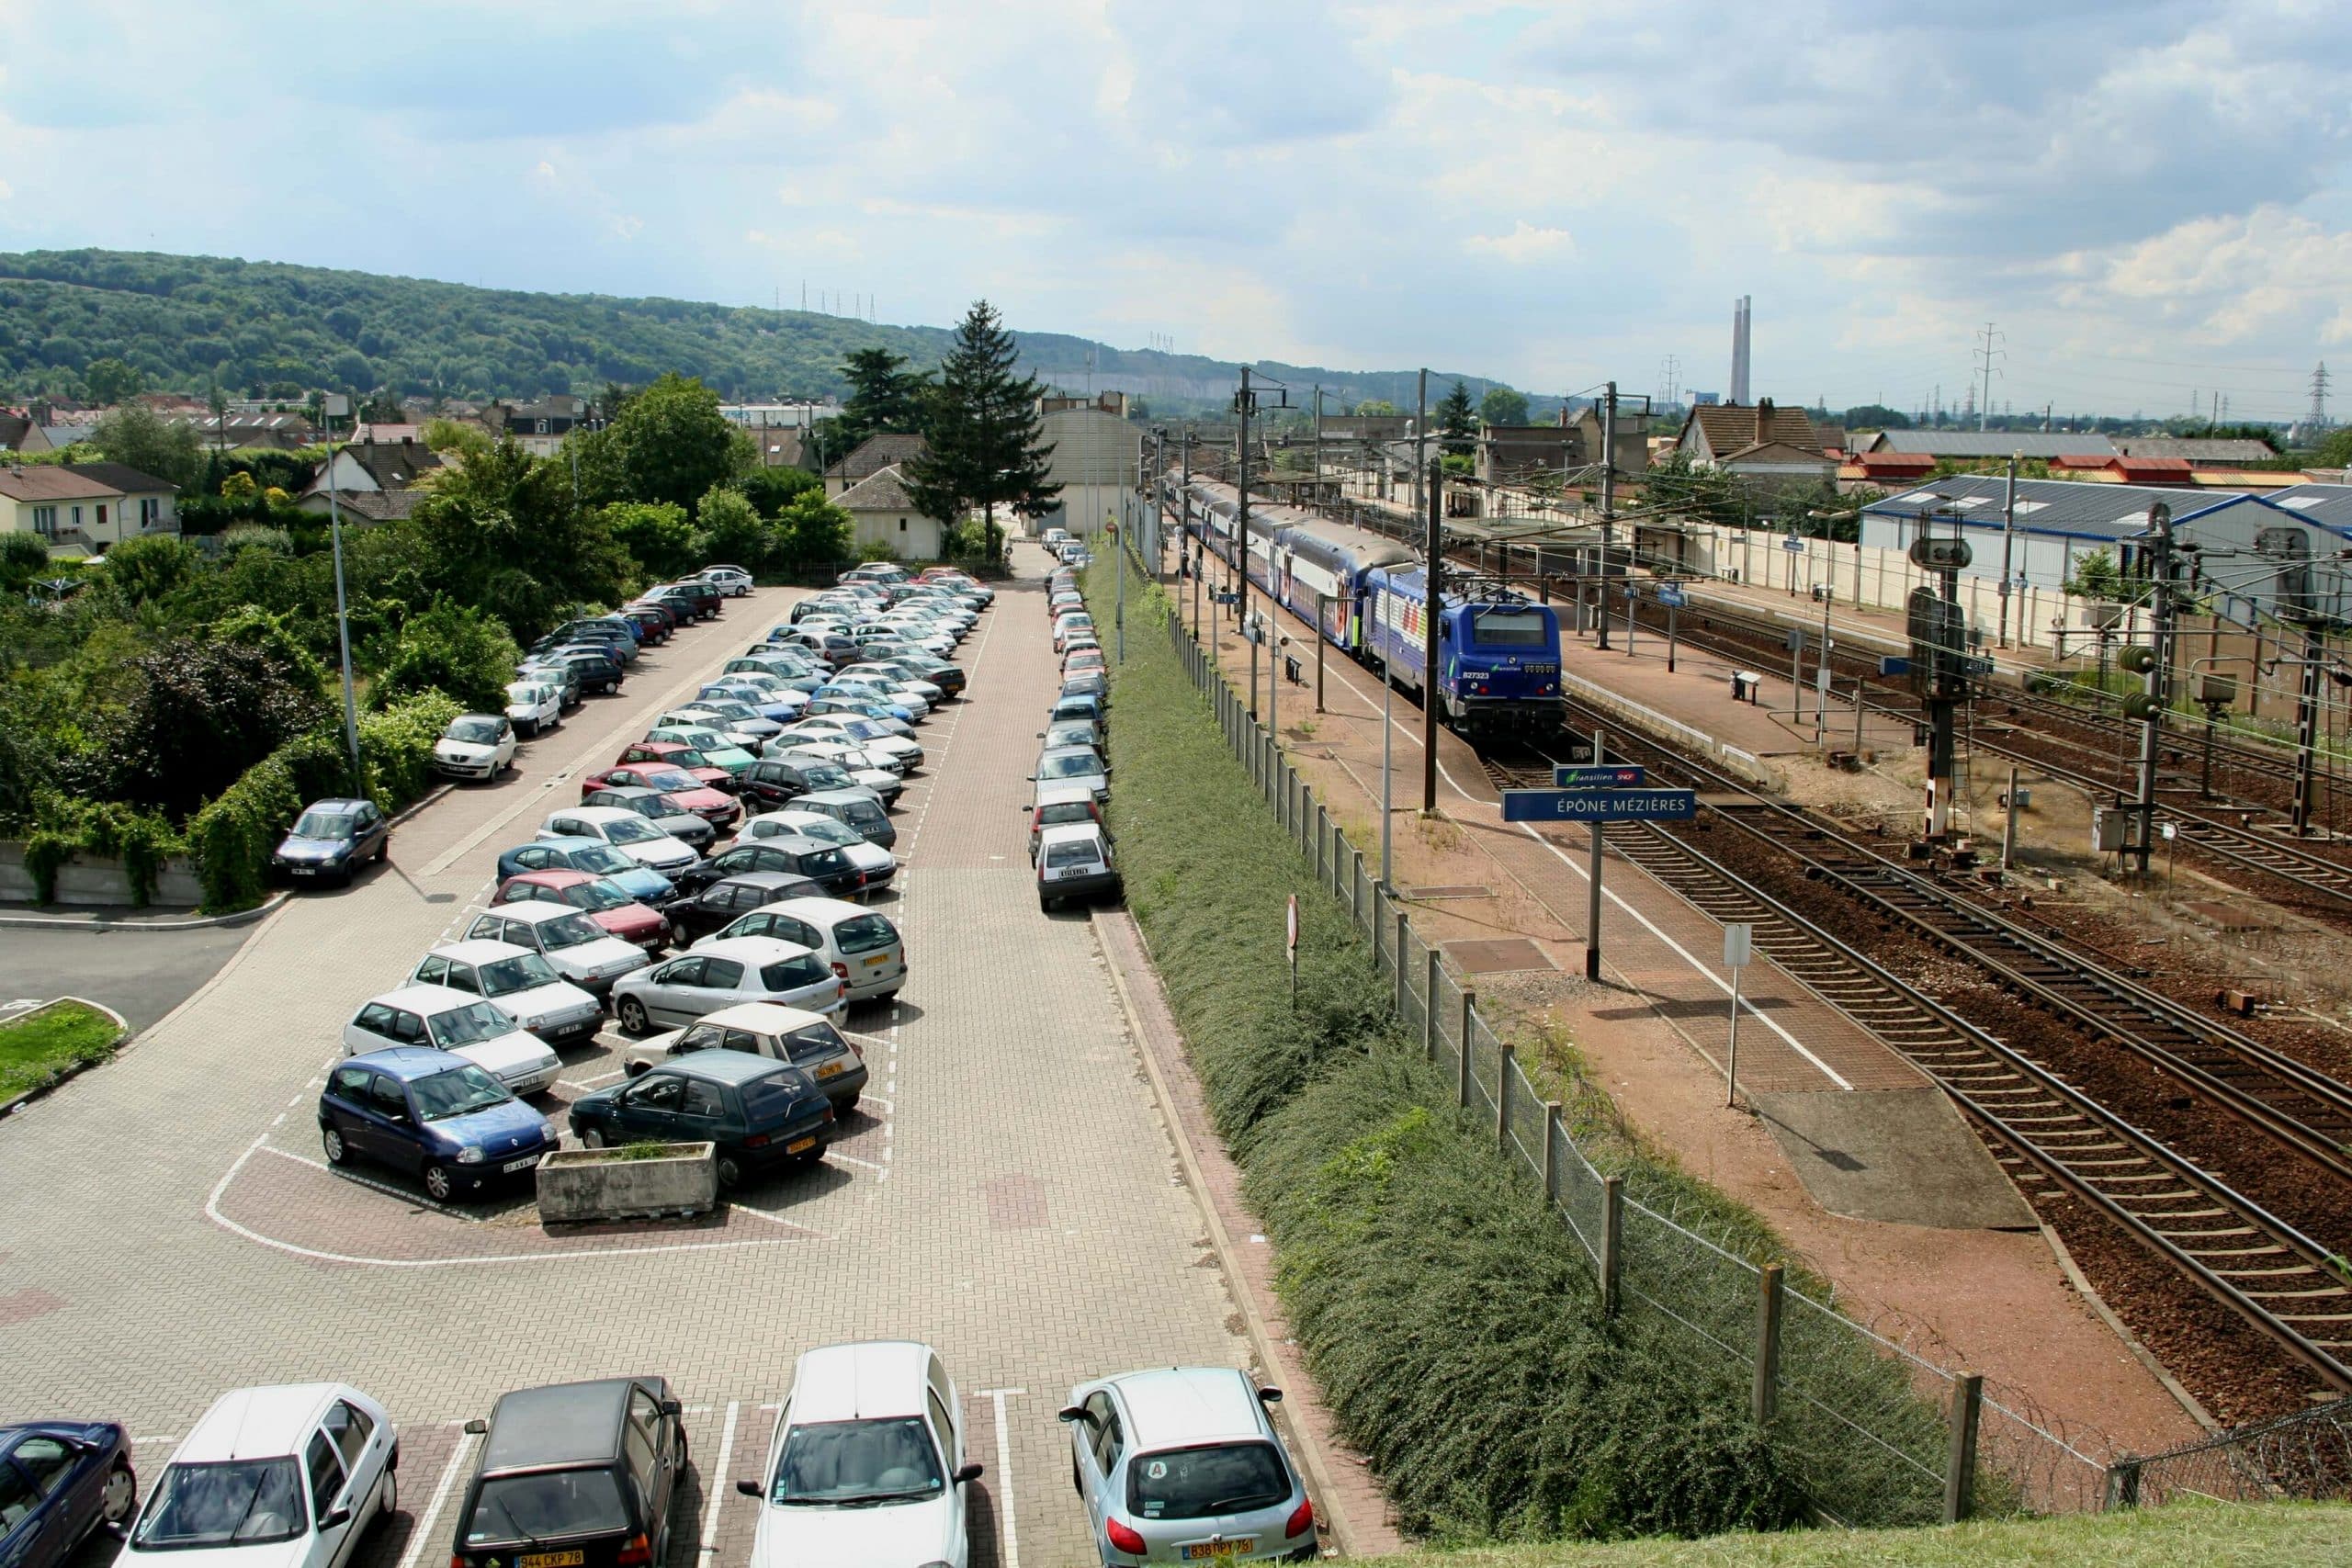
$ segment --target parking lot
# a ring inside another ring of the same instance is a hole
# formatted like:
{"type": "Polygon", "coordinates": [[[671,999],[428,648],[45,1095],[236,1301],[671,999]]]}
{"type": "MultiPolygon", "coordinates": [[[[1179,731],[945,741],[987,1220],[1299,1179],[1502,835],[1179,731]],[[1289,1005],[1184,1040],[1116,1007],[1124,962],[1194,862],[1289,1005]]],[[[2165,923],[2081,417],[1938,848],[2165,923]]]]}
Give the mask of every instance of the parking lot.
{"type": "MultiPolygon", "coordinates": [[[[1082,915],[1041,915],[1025,852],[1029,773],[1058,671],[1037,590],[1041,558],[1023,547],[1022,569],[956,654],[972,687],[919,728],[927,760],[895,811],[903,873],[874,903],[905,935],[910,978],[896,1002],[856,1006],[840,1021],[864,1043],[873,1083],[820,1168],[748,1180],[715,1217],[544,1233],[524,1191],[483,1203],[433,1204],[409,1179],[364,1166],[334,1171],[322,1157],[312,1109],[344,1024],[363,999],[398,985],[431,944],[458,934],[491,896],[495,861],[718,666],[785,617],[795,593],[763,589],[642,658],[619,696],[592,698],[494,784],[462,785],[396,832],[389,863],[345,889],[309,891],[257,927],[211,986],[122,1057],[0,1125],[9,1221],[0,1235],[0,1349],[12,1373],[5,1415],[108,1416],[130,1424],[148,1475],[216,1393],[232,1386],[322,1378],[351,1382],[387,1403],[402,1427],[401,1517],[368,1539],[361,1562],[411,1568],[448,1549],[438,1502],[465,1451],[460,1426],[505,1389],[629,1371],[665,1374],[686,1400],[693,1469],[669,1561],[743,1561],[758,1505],[731,1487],[756,1469],[796,1355],[820,1343],[899,1336],[933,1343],[960,1385],[971,1455],[988,1468],[974,1495],[974,1560],[1073,1563],[1090,1555],[1057,1411],[1076,1380],[1139,1365],[1246,1362],[1227,1295],[1082,915]]],[[[609,1028],[594,1043],[562,1050],[563,1072],[542,1111],[616,1079],[619,1033],[609,1028]]]]}

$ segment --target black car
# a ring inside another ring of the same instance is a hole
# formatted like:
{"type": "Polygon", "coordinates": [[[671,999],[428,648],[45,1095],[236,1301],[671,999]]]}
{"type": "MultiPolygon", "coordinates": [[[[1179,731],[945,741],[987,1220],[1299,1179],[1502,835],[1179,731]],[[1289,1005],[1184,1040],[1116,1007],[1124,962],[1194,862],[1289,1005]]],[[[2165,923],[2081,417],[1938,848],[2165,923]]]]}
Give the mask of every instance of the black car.
{"type": "Polygon", "coordinates": [[[61,1568],[98,1529],[120,1529],[137,1509],[137,1486],[129,1440],[121,1427],[110,1422],[38,1421],[0,1427],[0,1563],[9,1568],[61,1568]]]}
{"type": "Polygon", "coordinates": [[[619,692],[625,677],[624,668],[608,647],[592,648],[571,643],[534,658],[537,661],[570,668],[575,671],[583,688],[611,694],[619,692]]]}
{"type": "Polygon", "coordinates": [[[371,858],[380,863],[389,853],[389,820],[373,802],[362,799],[333,798],[314,802],[304,810],[271,855],[271,868],[299,885],[331,880],[349,883],[358,866],[371,858]]]}
{"type": "MultiPolygon", "coordinates": [[[[721,1049],[699,1051],[664,1062],[617,1087],[595,1091],[574,1101],[568,1115],[572,1130],[589,1147],[618,1145],[643,1139],[715,1144],[718,1183],[730,1189],[747,1176],[778,1166],[804,1168],[820,1162],[835,1132],[836,1111],[811,1074],[790,1062],[721,1049]]],[[[842,1562],[845,1558],[811,1554],[808,1562],[842,1562]]]]}
{"type": "Polygon", "coordinates": [[[827,790],[860,787],[850,774],[836,764],[812,759],[769,758],[758,761],[738,777],[739,792],[742,798],[766,807],[782,807],[806,794],[827,790]]]}
{"type": "Polygon", "coordinates": [[[841,848],[796,834],[784,834],[739,844],[684,869],[674,881],[682,892],[696,892],[727,877],[755,872],[786,872],[813,880],[823,887],[823,896],[838,897],[854,892],[863,886],[864,874],[850,863],[841,848]]]}
{"type": "Polygon", "coordinates": [[[724,928],[741,916],[768,905],[796,898],[831,897],[822,886],[792,871],[760,870],[733,875],[705,886],[691,896],[681,896],[664,907],[663,912],[692,942],[724,928]]]}
{"type": "Polygon", "coordinates": [[[469,1419],[464,1429],[484,1438],[458,1512],[450,1568],[503,1568],[526,1562],[594,1568],[654,1568],[669,1560],[672,1506],[686,1469],[687,1449],[680,1405],[665,1378],[641,1375],[518,1390],[500,1396],[488,1421],[469,1419]]]}
{"type": "Polygon", "coordinates": [[[723,596],[715,585],[693,581],[681,581],[662,585],[649,592],[644,597],[669,605],[676,605],[698,620],[713,618],[719,614],[723,596]]]}

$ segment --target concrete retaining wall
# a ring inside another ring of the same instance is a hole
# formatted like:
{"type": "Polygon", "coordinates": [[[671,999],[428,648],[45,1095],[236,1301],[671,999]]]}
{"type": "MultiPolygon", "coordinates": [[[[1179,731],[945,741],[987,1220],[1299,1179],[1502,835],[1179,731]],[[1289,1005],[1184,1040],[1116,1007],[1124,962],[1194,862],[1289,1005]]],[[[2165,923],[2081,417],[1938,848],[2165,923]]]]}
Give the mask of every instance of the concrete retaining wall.
{"type": "Polygon", "coordinates": [[[537,1169],[537,1193],[542,1224],[670,1216],[705,1212],[716,1205],[718,1187],[713,1143],[666,1145],[669,1154],[656,1158],[622,1158],[617,1150],[561,1150],[545,1156],[537,1169]]]}
{"type": "MultiPolygon", "coordinates": [[[[54,902],[59,905],[127,907],[133,903],[129,877],[119,859],[77,854],[57,870],[54,902]]],[[[194,908],[201,902],[202,889],[191,860],[170,856],[161,866],[152,904],[164,908],[194,908]]],[[[0,902],[32,904],[37,893],[32,877],[25,865],[25,843],[0,840],[0,902]]]]}

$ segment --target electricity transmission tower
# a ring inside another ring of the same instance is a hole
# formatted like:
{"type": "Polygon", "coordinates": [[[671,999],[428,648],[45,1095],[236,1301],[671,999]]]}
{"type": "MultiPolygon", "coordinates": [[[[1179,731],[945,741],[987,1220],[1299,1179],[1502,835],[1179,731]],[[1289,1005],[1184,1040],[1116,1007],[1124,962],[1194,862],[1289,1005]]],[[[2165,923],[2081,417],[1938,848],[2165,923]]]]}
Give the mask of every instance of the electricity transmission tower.
{"type": "Polygon", "coordinates": [[[1997,332],[1995,323],[1988,321],[1977,334],[1978,344],[1975,351],[1983,389],[1981,396],[1977,400],[1977,423],[1980,431],[1985,429],[1991,407],[1990,382],[1996,373],[1995,367],[1996,358],[2006,356],[2006,349],[1998,346],[2007,334],[1997,332]]]}
{"type": "Polygon", "coordinates": [[[2330,425],[2325,405],[2330,377],[2324,361],[2318,364],[2311,378],[2312,399],[2305,421],[2314,428],[2324,429],[2330,425]]]}

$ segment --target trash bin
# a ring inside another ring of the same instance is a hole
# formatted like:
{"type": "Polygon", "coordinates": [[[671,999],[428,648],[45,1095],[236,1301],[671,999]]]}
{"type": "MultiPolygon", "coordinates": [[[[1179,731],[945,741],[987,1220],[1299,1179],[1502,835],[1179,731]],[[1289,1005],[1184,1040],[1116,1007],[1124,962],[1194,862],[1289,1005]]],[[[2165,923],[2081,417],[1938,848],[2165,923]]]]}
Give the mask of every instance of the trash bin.
{"type": "Polygon", "coordinates": [[[1744,701],[1754,705],[1760,677],[1758,672],[1744,671],[1733,671],[1729,677],[1732,699],[1736,702],[1744,701]]]}
{"type": "Polygon", "coordinates": [[[1300,660],[1295,655],[1284,654],[1283,659],[1285,676],[1293,683],[1302,683],[1302,669],[1300,660]]]}

